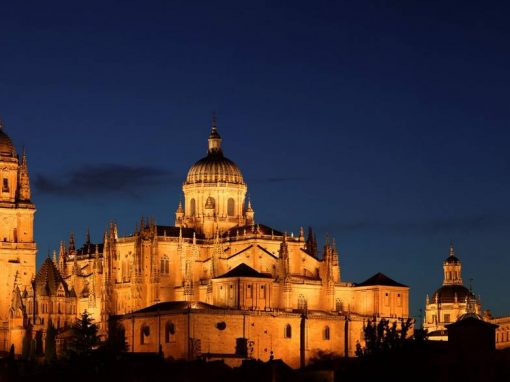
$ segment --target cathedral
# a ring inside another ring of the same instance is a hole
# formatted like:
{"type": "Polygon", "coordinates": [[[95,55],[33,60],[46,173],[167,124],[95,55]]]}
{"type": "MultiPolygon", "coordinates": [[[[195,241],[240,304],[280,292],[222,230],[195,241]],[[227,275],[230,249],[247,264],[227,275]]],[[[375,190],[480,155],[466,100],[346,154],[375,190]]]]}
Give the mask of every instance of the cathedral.
{"type": "Polygon", "coordinates": [[[322,250],[318,249],[316,238],[311,229],[292,235],[260,222],[247,195],[248,188],[240,168],[224,155],[221,138],[214,119],[208,139],[206,156],[190,167],[182,187],[184,198],[176,207],[174,224],[161,225],[150,219],[142,219],[132,234],[120,237],[116,223],[110,223],[100,243],[93,243],[88,233],[84,245],[77,245],[73,235],[36,271],[36,245],[33,238],[33,220],[35,208],[31,201],[26,155],[19,159],[10,138],[0,129],[0,166],[3,183],[0,206],[1,236],[0,257],[3,282],[0,289],[3,350],[13,345],[21,350],[21,340],[28,327],[42,339],[49,321],[63,333],[84,310],[91,314],[105,334],[108,317],[116,316],[124,328],[130,352],[158,352],[175,359],[222,359],[233,366],[246,358],[265,360],[279,358],[294,368],[304,365],[319,351],[331,352],[343,356],[353,356],[357,343],[363,343],[362,330],[364,322],[375,317],[398,321],[409,317],[409,288],[378,272],[360,284],[342,279],[341,262],[334,240],[327,239],[322,250]]]}

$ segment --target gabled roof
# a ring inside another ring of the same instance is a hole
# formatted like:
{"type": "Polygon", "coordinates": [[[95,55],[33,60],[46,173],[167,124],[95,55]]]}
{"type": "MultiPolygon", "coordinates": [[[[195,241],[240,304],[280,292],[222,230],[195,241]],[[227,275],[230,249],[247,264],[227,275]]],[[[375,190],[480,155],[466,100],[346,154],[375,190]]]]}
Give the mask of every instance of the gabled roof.
{"type": "Polygon", "coordinates": [[[387,286],[404,287],[408,287],[405,285],[397,282],[380,272],[361,283],[355,285],[358,287],[363,286],[373,286],[380,285],[387,286]]]}
{"type": "Polygon", "coordinates": [[[216,279],[220,278],[239,277],[243,277],[264,278],[272,278],[272,276],[265,274],[259,272],[254,269],[243,263],[241,263],[241,264],[224,274],[220,276],[216,277],[216,279]]]}

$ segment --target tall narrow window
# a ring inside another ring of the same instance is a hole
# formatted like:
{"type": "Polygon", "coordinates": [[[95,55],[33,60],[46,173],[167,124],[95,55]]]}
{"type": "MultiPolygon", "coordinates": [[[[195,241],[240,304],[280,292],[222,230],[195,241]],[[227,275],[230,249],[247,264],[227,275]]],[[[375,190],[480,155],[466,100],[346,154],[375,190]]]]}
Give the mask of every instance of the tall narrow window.
{"type": "Polygon", "coordinates": [[[9,192],[9,185],[8,180],[7,178],[3,178],[2,191],[3,192],[9,192]]]}
{"type": "Polygon", "coordinates": [[[169,273],[169,260],[167,256],[166,255],[161,258],[160,267],[160,273],[164,275],[168,275],[169,273]]]}
{"type": "Polygon", "coordinates": [[[195,199],[191,199],[190,204],[190,216],[195,216],[196,210],[196,204],[195,199]]]}
{"type": "Polygon", "coordinates": [[[291,338],[292,336],[292,328],[290,324],[288,324],[285,326],[284,333],[284,338],[291,338]]]}
{"type": "Polygon", "coordinates": [[[324,340],[330,340],[330,330],[329,326],[325,326],[324,330],[323,335],[324,340]]]}
{"type": "Polygon", "coordinates": [[[234,216],[235,214],[235,202],[233,198],[229,198],[227,204],[227,215],[230,216],[234,216]]]}

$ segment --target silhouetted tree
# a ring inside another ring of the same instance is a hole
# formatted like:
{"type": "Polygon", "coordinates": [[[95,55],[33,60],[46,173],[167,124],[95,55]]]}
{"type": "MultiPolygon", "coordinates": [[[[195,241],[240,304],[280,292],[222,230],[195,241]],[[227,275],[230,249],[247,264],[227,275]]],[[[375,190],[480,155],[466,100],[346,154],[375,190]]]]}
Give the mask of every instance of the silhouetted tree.
{"type": "Polygon", "coordinates": [[[47,328],[46,332],[45,343],[45,358],[46,362],[51,363],[55,362],[57,358],[56,349],[56,330],[53,324],[51,319],[49,319],[47,328]]]}
{"type": "Polygon", "coordinates": [[[32,337],[32,325],[28,324],[25,330],[25,333],[22,342],[22,350],[21,355],[22,359],[27,360],[31,358],[32,337]]]}
{"type": "Polygon", "coordinates": [[[73,355],[82,356],[87,355],[99,344],[98,327],[93,321],[88,312],[84,311],[81,315],[75,322],[72,327],[72,336],[68,346],[68,351],[73,355]]]}
{"type": "Polygon", "coordinates": [[[356,350],[355,354],[358,356],[376,353],[402,347],[406,341],[412,340],[412,338],[408,338],[408,331],[413,327],[414,320],[410,318],[406,320],[400,318],[399,322],[395,321],[391,322],[385,318],[381,319],[377,322],[375,316],[373,320],[368,320],[364,327],[364,337],[366,346],[364,348],[358,343],[356,346],[356,350]]]}

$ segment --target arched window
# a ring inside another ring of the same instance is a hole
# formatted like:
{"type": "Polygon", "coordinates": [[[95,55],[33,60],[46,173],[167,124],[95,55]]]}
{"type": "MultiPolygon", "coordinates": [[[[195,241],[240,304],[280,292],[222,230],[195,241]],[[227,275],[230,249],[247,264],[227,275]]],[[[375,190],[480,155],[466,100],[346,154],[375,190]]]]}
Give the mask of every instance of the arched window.
{"type": "Polygon", "coordinates": [[[233,198],[229,198],[227,204],[227,215],[230,216],[234,216],[235,214],[235,202],[233,198]]]}
{"type": "Polygon", "coordinates": [[[196,210],[196,206],[195,199],[191,199],[190,204],[190,216],[195,216],[196,210]]]}
{"type": "Polygon", "coordinates": [[[170,274],[169,273],[169,260],[167,256],[165,255],[161,258],[160,267],[160,273],[166,275],[170,274]]]}
{"type": "Polygon", "coordinates": [[[165,343],[170,343],[171,337],[171,336],[175,334],[175,325],[171,322],[170,321],[166,323],[165,328],[165,343]]]}
{"type": "Polygon", "coordinates": [[[326,340],[330,340],[330,330],[329,326],[325,326],[323,333],[323,339],[326,340]]]}
{"type": "Polygon", "coordinates": [[[284,338],[291,338],[292,336],[292,328],[290,324],[288,324],[285,326],[284,333],[284,338]]]}

